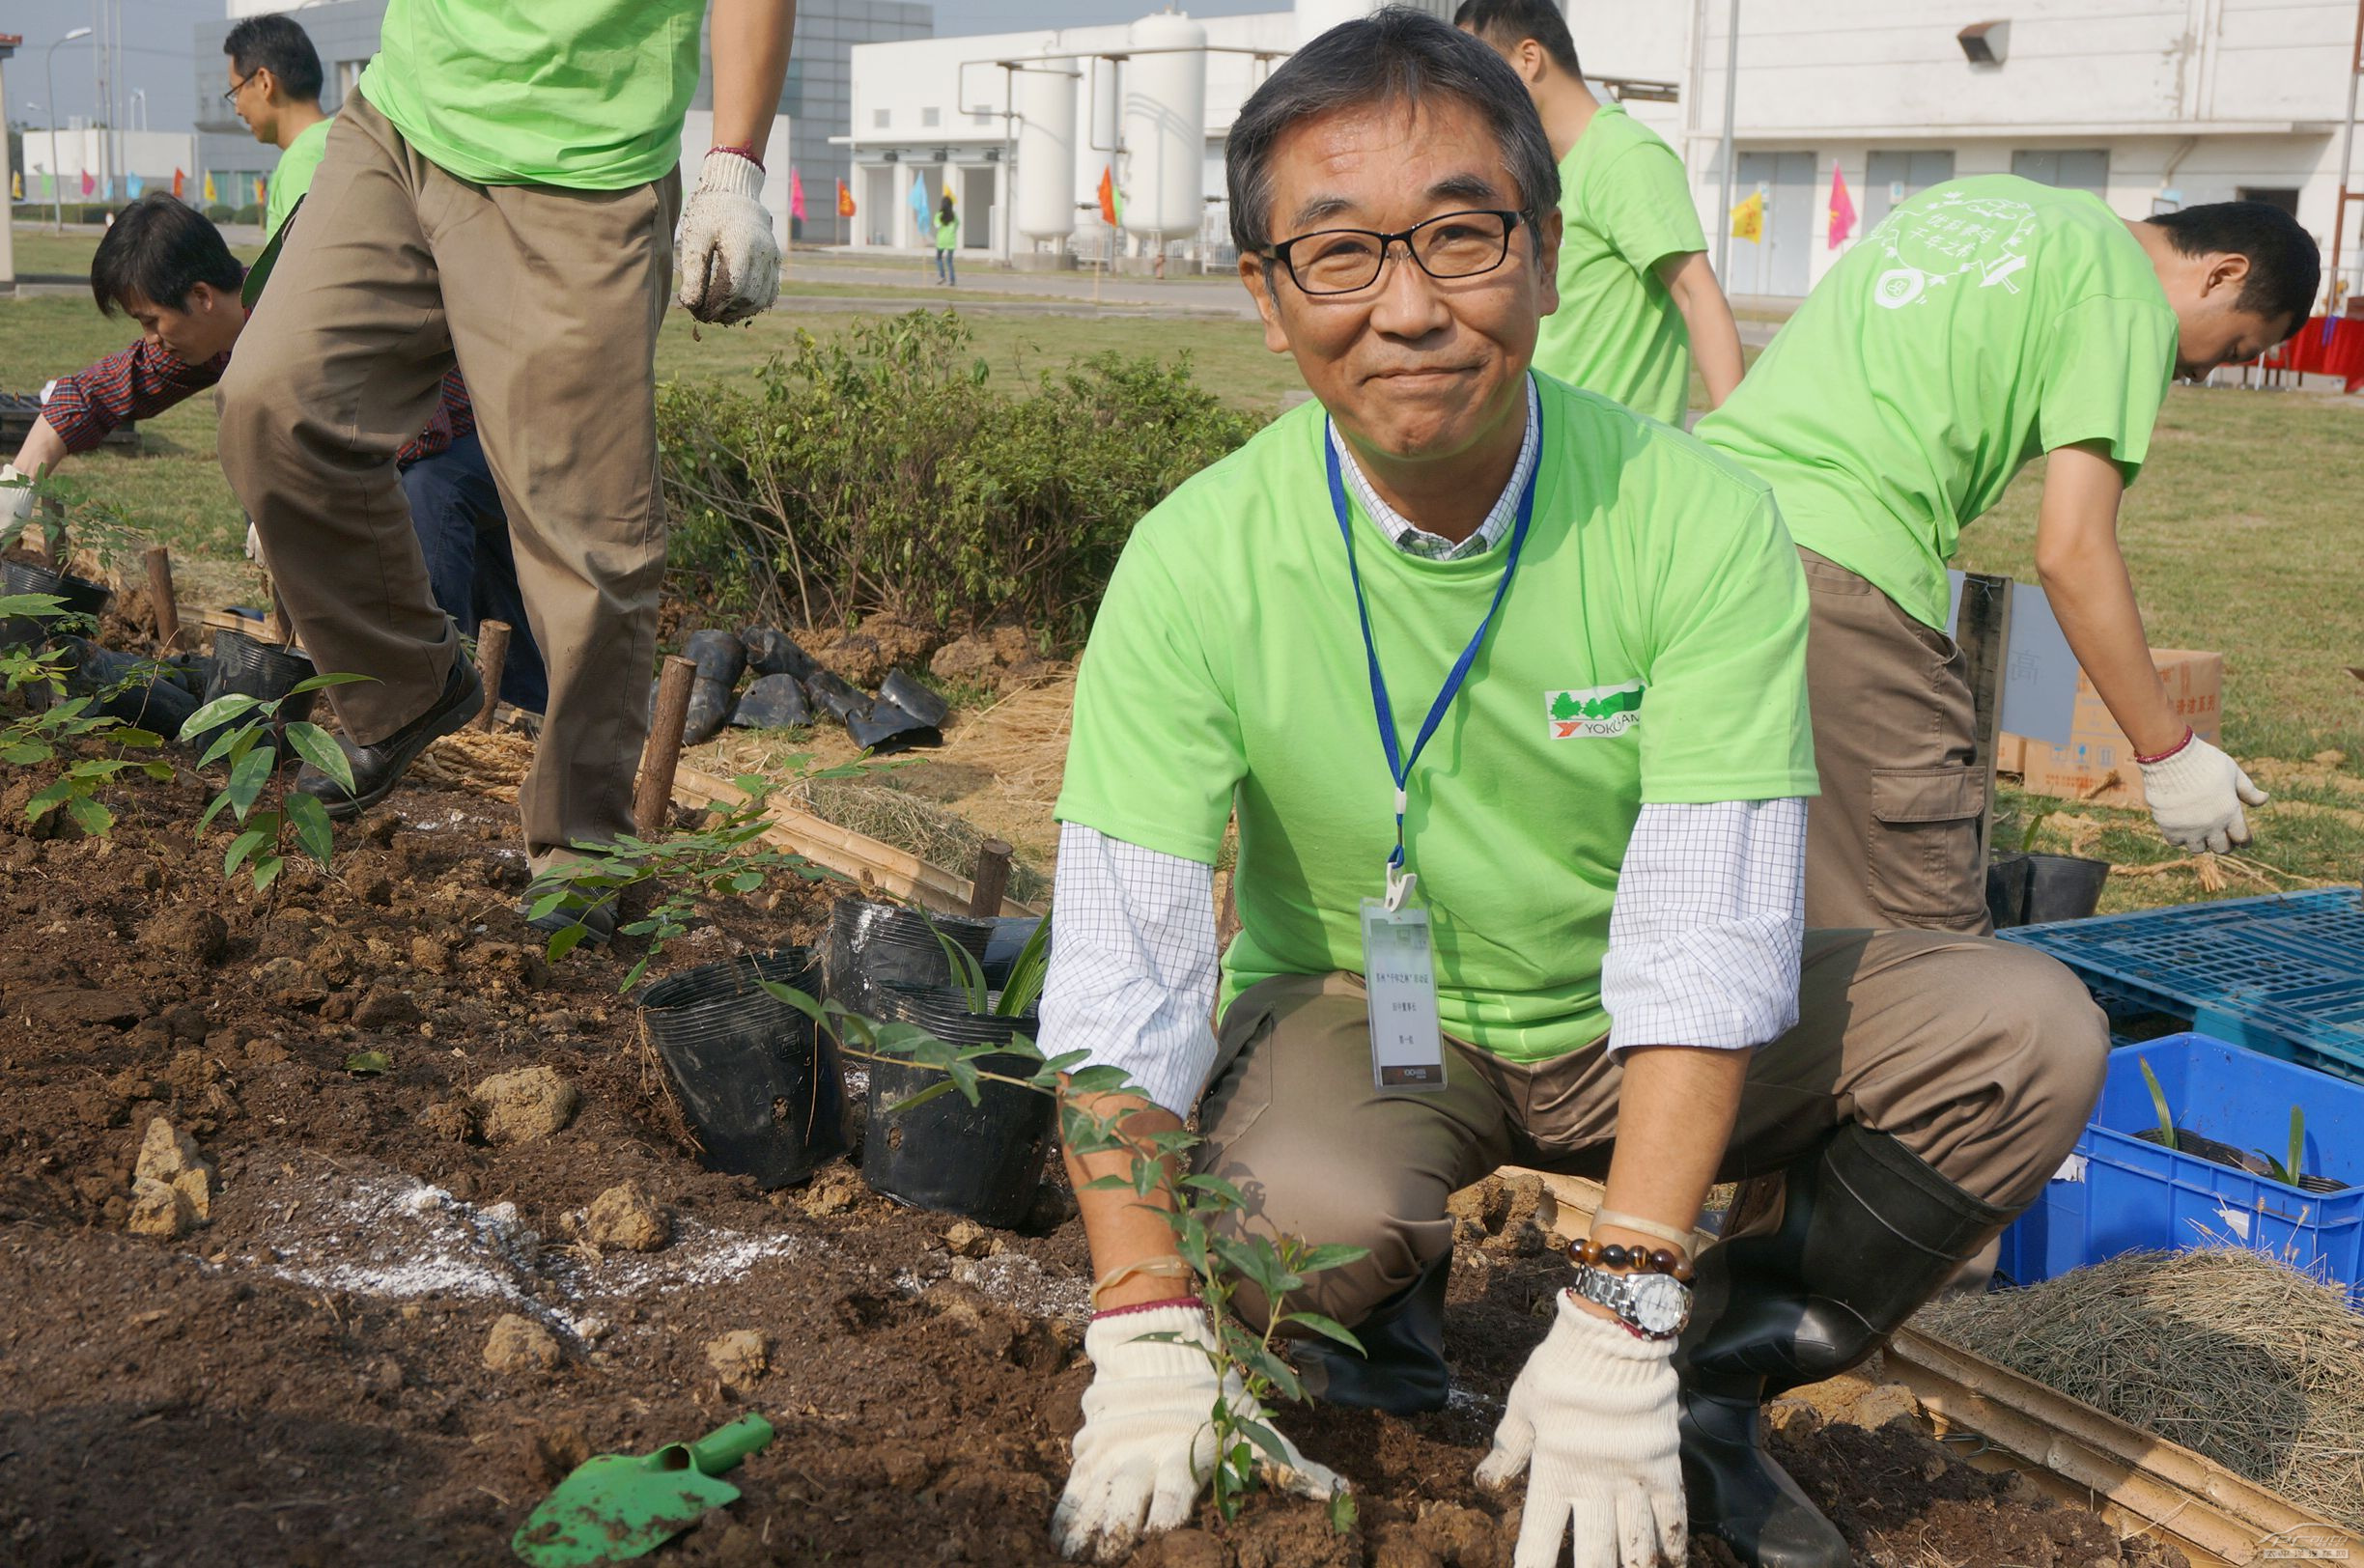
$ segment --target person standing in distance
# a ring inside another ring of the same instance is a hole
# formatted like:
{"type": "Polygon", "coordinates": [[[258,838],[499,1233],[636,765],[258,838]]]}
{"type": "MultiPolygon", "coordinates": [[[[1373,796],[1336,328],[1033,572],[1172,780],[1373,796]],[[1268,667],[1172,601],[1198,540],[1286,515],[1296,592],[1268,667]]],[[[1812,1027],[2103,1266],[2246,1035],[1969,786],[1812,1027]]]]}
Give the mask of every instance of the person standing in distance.
{"type": "Polygon", "coordinates": [[[316,49],[303,28],[287,15],[273,14],[243,18],[233,27],[222,43],[229,77],[224,100],[259,141],[280,149],[280,161],[267,180],[263,230],[267,238],[275,234],[298,200],[307,192],[324,153],[331,121],[320,102],[324,74],[316,49]]]}
{"type": "Polygon", "coordinates": [[[1678,427],[1686,411],[1691,365],[1697,360],[1710,409],[1721,406],[1742,378],[1743,361],[1736,324],[1712,268],[1681,159],[1662,139],[1631,118],[1619,103],[1602,103],[1587,86],[1570,32],[1557,0],[1463,0],[1454,24],[1485,42],[1512,65],[1535,103],[1561,172],[1563,229],[1558,270],[1559,307],[1542,322],[1535,368],[1678,427]]]}
{"type": "MultiPolygon", "coordinates": [[[[793,0],[713,0],[715,137],[685,210],[676,167],[684,116],[698,80],[703,0],[584,0],[564,8],[521,8],[492,0],[391,0],[379,52],[337,117],[310,200],[223,383],[221,462],[258,529],[295,630],[320,668],[370,677],[330,690],[352,767],[353,791],[309,769],[296,783],[343,819],[382,800],[424,748],[475,714],[483,696],[449,616],[437,607],[393,467],[394,451],[423,423],[454,363],[465,371],[483,442],[517,545],[521,591],[549,675],[545,727],[519,799],[528,853],[538,872],[631,830],[631,779],[644,737],[665,531],[655,434],[653,353],[678,258],[681,301],[700,322],[740,322],[769,308],[778,294],[779,244],[761,196],[764,153],[790,49],[793,0]]],[[[610,935],[604,911],[579,916],[592,940],[610,935]]]]}

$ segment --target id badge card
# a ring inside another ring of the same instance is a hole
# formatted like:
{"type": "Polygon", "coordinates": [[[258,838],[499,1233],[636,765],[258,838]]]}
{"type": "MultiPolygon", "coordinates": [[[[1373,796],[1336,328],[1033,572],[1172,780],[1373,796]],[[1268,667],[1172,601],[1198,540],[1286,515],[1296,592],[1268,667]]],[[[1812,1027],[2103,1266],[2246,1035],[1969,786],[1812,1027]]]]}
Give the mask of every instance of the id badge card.
{"type": "Polygon", "coordinates": [[[1435,986],[1433,953],[1428,910],[1415,908],[1389,909],[1387,900],[1365,898],[1361,907],[1364,957],[1375,1086],[1383,1090],[1433,1090],[1445,1087],[1446,1073],[1435,986]]]}

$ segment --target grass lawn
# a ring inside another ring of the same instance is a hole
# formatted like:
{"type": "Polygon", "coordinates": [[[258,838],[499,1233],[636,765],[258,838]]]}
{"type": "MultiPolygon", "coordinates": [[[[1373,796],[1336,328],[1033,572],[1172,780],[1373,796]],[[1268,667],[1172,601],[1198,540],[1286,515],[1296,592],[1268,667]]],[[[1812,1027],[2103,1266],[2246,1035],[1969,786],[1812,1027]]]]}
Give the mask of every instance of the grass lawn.
{"type": "MultiPolygon", "coordinates": [[[[2225,653],[2225,740],[2277,799],[2253,817],[2264,881],[2234,870],[2225,896],[2364,876],[2364,692],[2344,666],[2364,664],[2364,399],[2178,387],[2171,393],[2146,471],[2126,501],[2123,537],[2154,644],[2225,653]]],[[[192,592],[219,602],[252,585],[239,551],[243,520],[215,465],[212,400],[200,397],[149,425],[143,456],[93,455],[69,469],[83,493],[125,510],[171,546],[192,592]]],[[[976,316],[967,319],[993,385],[1019,391],[1040,375],[1102,351],[1190,357],[1198,378],[1228,402],[1268,412],[1302,383],[1289,360],[1267,352],[1252,322],[1129,318],[976,316]]],[[[24,391],[130,341],[127,323],[100,319],[85,297],[43,297],[0,304],[0,390],[24,391]]],[[[730,380],[793,349],[800,326],[828,338],[860,318],[853,309],[798,317],[778,312],[744,328],[696,327],[678,311],[669,317],[658,349],[661,379],[730,380]]],[[[2008,794],[1998,843],[2015,846],[2035,820],[2034,845],[2103,855],[2126,868],[2178,861],[2140,814],[2008,794]]],[[[1966,531],[1961,565],[2029,578],[2041,464],[2022,475],[1994,513],[1966,531]]],[[[2104,908],[2132,908],[2207,897],[2194,869],[2113,879],[2104,908]]],[[[19,233],[19,266],[29,272],[28,238],[19,233]]],[[[858,285],[795,285],[852,294],[858,285]]]]}

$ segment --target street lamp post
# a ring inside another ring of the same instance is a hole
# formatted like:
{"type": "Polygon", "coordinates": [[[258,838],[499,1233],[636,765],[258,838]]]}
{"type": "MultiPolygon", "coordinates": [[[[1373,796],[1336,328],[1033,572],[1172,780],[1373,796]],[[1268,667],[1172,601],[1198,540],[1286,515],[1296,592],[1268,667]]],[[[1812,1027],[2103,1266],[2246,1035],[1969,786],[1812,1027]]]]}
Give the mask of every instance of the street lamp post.
{"type": "Polygon", "coordinates": [[[89,37],[94,30],[89,27],[82,27],[68,32],[49,45],[44,57],[44,74],[50,105],[49,120],[49,149],[50,180],[53,203],[53,233],[62,233],[62,200],[59,190],[59,154],[55,104],[56,100],[52,64],[55,49],[63,44],[89,37]]]}

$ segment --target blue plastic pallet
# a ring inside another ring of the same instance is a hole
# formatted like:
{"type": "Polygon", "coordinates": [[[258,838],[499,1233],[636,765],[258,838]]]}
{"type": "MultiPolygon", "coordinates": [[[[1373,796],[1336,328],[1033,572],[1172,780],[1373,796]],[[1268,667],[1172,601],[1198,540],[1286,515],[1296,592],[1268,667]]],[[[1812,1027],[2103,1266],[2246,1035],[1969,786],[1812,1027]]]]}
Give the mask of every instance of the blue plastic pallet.
{"type": "Polygon", "coordinates": [[[2037,947],[2063,961],[2087,981],[2115,1020],[2136,1011],[2169,1015],[2203,1034],[2364,1082],[2364,889],[2339,888],[2281,896],[2242,899],[2008,930],[1999,936],[2037,947]]]}
{"type": "Polygon", "coordinates": [[[2025,1286],[2128,1251],[2242,1244],[2350,1287],[2352,1302],[2364,1306],[2364,1088],[2196,1034],[2181,1034],[2113,1052],[2100,1101],[2084,1134],[2044,1192],[2004,1234],[1998,1267],[2013,1282],[2025,1286]],[[2263,1149],[2280,1158],[2287,1148],[2292,1106],[2304,1111],[2303,1173],[2348,1183],[2336,1192],[2308,1191],[2136,1136],[2157,1127],[2157,1117],[2142,1069],[2147,1062],[2155,1074],[2179,1128],[2240,1150],[2263,1149]]]}

